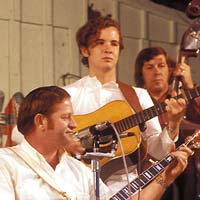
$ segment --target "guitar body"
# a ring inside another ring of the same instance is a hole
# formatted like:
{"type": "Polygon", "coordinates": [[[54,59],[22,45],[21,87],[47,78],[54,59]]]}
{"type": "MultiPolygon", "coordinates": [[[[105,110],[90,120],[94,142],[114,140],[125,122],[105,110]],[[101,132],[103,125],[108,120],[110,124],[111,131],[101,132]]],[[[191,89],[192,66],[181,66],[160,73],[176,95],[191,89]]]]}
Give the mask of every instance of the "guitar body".
{"type": "MultiPolygon", "coordinates": [[[[120,100],[116,100],[109,103],[94,112],[84,115],[77,115],[73,117],[78,125],[78,127],[73,131],[77,132],[87,127],[106,121],[113,123],[117,122],[122,119],[126,118],[132,115],[133,115],[133,111],[128,104],[124,101],[120,100]]],[[[136,151],[140,146],[142,142],[142,137],[141,139],[140,131],[138,126],[129,129],[124,132],[131,133],[129,132],[134,133],[134,136],[125,137],[120,139],[122,143],[123,148],[125,155],[128,155],[136,151]]],[[[110,161],[121,157],[122,155],[120,148],[118,143],[118,146],[114,158],[103,158],[101,161],[101,165],[104,165],[110,161]]],[[[100,145],[100,149],[101,151],[101,147],[100,145]]]]}

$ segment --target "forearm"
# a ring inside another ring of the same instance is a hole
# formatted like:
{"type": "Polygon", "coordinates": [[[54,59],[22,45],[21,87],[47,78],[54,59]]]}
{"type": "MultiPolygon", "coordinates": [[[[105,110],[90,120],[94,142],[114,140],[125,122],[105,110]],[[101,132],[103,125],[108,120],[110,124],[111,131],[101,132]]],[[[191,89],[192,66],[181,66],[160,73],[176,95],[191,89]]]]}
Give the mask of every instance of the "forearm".
{"type": "Polygon", "coordinates": [[[181,121],[183,118],[185,113],[186,107],[186,103],[184,99],[182,98],[176,100],[172,98],[169,100],[165,100],[166,105],[167,103],[166,110],[168,114],[168,123],[167,125],[169,137],[173,140],[177,137],[179,133],[179,129],[181,121]]]}
{"type": "Polygon", "coordinates": [[[174,144],[175,141],[174,141],[169,137],[168,132],[165,127],[162,132],[158,135],[153,136],[148,139],[148,153],[153,157],[158,160],[162,159],[162,158],[170,152],[171,148],[174,144]]]}
{"type": "Polygon", "coordinates": [[[180,125],[180,122],[175,122],[169,121],[168,125],[165,127],[167,133],[171,140],[176,142],[178,138],[180,125]]]}
{"type": "MultiPolygon", "coordinates": [[[[140,191],[140,199],[145,200],[150,200],[148,199],[155,200],[160,200],[160,198],[161,198],[163,194],[166,190],[157,180],[152,181],[147,187],[146,187],[140,191]]],[[[137,200],[138,198],[138,194],[137,194],[133,196],[131,200],[137,200]]]]}

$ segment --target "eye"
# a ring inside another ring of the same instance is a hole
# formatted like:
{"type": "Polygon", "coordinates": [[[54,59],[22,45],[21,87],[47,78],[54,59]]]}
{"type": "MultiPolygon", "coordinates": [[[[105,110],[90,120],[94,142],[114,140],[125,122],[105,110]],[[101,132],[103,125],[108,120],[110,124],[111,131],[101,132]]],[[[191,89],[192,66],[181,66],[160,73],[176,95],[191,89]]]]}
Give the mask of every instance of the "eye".
{"type": "Polygon", "coordinates": [[[71,116],[69,115],[62,115],[61,118],[63,120],[69,120],[71,116]]]}
{"type": "Polygon", "coordinates": [[[117,41],[112,41],[111,44],[113,46],[117,46],[118,47],[119,46],[119,42],[117,41]]]}
{"type": "Polygon", "coordinates": [[[163,68],[167,66],[167,64],[163,63],[162,63],[158,65],[160,66],[158,67],[163,68]]]}
{"type": "Polygon", "coordinates": [[[99,39],[95,41],[95,46],[98,45],[103,45],[104,44],[104,40],[100,39],[99,39]]]}
{"type": "Polygon", "coordinates": [[[149,64],[145,65],[145,68],[148,69],[152,69],[153,67],[153,65],[149,64]]]}

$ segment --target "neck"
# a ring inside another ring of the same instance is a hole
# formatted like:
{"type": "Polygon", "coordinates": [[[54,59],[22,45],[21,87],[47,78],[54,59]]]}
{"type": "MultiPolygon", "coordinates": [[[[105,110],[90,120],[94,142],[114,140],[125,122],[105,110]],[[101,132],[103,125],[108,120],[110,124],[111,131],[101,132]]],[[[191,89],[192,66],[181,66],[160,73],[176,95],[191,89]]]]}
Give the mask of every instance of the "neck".
{"type": "Polygon", "coordinates": [[[59,162],[59,151],[57,150],[58,151],[50,152],[46,153],[44,156],[46,161],[51,165],[54,170],[59,162]]]}
{"type": "Polygon", "coordinates": [[[54,147],[49,147],[52,145],[45,144],[45,140],[40,138],[35,137],[31,137],[34,135],[32,134],[27,134],[25,137],[25,138],[31,146],[41,154],[43,155],[45,159],[54,170],[55,168],[59,162],[59,151],[58,149],[54,147]],[[41,144],[41,141],[43,141],[43,144],[41,144]]]}
{"type": "Polygon", "coordinates": [[[165,90],[158,90],[152,91],[148,90],[149,93],[151,97],[157,101],[158,102],[163,102],[166,98],[166,96],[168,89],[167,87],[165,90]]]}
{"type": "Polygon", "coordinates": [[[89,70],[89,76],[94,77],[95,75],[97,79],[103,84],[104,84],[111,81],[116,81],[116,73],[115,69],[111,70],[107,70],[109,71],[103,70],[105,71],[101,70],[97,71],[99,70],[89,70]]]}

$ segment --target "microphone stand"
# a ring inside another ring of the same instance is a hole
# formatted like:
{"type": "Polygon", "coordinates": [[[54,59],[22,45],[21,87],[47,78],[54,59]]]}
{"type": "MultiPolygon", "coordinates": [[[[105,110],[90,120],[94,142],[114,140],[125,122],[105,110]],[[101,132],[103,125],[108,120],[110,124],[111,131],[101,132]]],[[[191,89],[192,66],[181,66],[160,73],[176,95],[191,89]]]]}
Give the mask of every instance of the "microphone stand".
{"type": "Polygon", "coordinates": [[[94,137],[93,148],[93,152],[88,152],[83,155],[83,158],[90,159],[91,159],[92,170],[93,174],[93,186],[94,196],[94,200],[100,200],[100,186],[99,182],[100,178],[100,159],[105,158],[103,157],[112,158],[115,156],[115,152],[117,144],[117,140],[113,140],[112,143],[112,149],[110,153],[103,153],[99,151],[100,147],[99,146],[100,142],[99,139],[100,139],[99,135],[98,135],[94,137]]]}
{"type": "MultiPolygon", "coordinates": [[[[92,163],[93,179],[94,195],[95,193],[94,198],[94,200],[100,200],[100,188],[99,184],[100,176],[100,162],[99,158],[100,160],[99,156],[96,156],[96,158],[93,158],[91,162],[92,163]]],[[[98,153],[99,151],[99,140],[95,139],[94,143],[94,147],[93,149],[94,153],[98,153]]]]}

